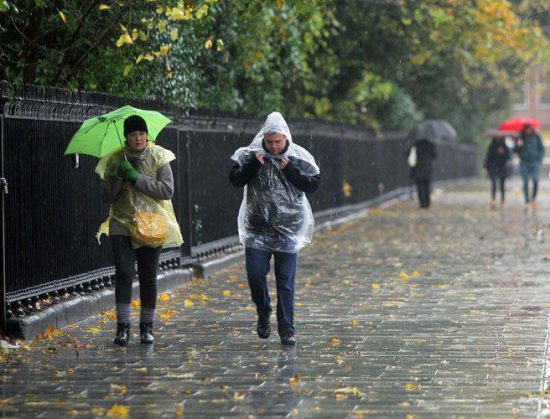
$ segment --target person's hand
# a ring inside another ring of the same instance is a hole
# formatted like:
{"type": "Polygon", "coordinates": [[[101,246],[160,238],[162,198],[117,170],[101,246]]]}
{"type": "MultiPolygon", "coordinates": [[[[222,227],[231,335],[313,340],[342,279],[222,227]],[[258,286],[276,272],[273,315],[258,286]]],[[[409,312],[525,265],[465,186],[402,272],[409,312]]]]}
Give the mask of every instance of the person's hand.
{"type": "Polygon", "coordinates": [[[122,178],[129,181],[136,182],[140,173],[132,166],[130,162],[126,160],[123,160],[118,167],[117,171],[117,175],[122,178]]]}
{"type": "Polygon", "coordinates": [[[519,147],[523,146],[524,143],[522,139],[518,139],[517,142],[517,146],[519,147]]]}
{"type": "Polygon", "coordinates": [[[261,152],[257,152],[255,155],[255,156],[257,159],[262,165],[265,164],[264,158],[264,154],[261,152]]]}
{"type": "Polygon", "coordinates": [[[280,169],[283,170],[288,164],[290,160],[289,159],[287,156],[284,156],[281,161],[280,164],[280,169]]]}

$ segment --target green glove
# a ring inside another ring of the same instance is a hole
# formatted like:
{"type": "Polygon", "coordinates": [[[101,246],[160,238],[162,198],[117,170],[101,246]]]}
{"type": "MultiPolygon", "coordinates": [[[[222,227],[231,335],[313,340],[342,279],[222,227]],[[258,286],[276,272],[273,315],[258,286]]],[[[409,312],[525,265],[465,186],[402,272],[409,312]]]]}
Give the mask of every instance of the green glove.
{"type": "Polygon", "coordinates": [[[117,170],[117,176],[129,181],[136,182],[138,178],[139,174],[139,172],[133,167],[129,161],[125,160],[120,163],[120,164],[117,170]]]}

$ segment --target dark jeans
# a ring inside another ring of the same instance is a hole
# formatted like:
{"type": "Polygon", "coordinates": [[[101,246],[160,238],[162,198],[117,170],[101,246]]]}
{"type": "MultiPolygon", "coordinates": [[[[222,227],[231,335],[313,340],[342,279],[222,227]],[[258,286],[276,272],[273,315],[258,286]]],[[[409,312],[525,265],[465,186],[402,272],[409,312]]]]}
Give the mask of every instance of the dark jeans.
{"type": "Polygon", "coordinates": [[[152,248],[144,246],[134,250],[129,237],[120,235],[113,235],[110,239],[115,261],[116,280],[115,283],[115,299],[117,304],[130,304],[132,297],[132,284],[135,273],[135,264],[137,259],[140,288],[140,294],[141,306],[145,308],[155,308],[157,296],[157,284],[156,284],[158,264],[162,247],[152,248]]]}
{"type": "Polygon", "coordinates": [[[294,333],[294,325],[293,321],[294,313],[294,302],[295,280],[297,257],[297,253],[272,252],[246,247],[246,266],[249,284],[251,291],[252,300],[256,304],[258,316],[262,317],[267,316],[272,312],[271,304],[266,277],[270,269],[270,261],[272,254],[274,257],[274,264],[277,292],[277,319],[279,336],[288,333],[294,333]]]}
{"type": "Polygon", "coordinates": [[[540,164],[536,163],[530,163],[532,164],[525,163],[521,163],[520,168],[520,172],[522,176],[523,182],[523,187],[525,203],[530,203],[529,190],[529,178],[532,178],[533,182],[532,200],[535,200],[537,195],[540,169],[540,164]]]}
{"type": "Polygon", "coordinates": [[[420,206],[420,208],[429,208],[430,204],[430,179],[415,179],[420,206]]]}
{"type": "Polygon", "coordinates": [[[504,176],[491,175],[491,194],[492,200],[496,200],[497,184],[498,182],[500,186],[501,202],[504,203],[505,201],[505,183],[506,177],[504,176]]]}

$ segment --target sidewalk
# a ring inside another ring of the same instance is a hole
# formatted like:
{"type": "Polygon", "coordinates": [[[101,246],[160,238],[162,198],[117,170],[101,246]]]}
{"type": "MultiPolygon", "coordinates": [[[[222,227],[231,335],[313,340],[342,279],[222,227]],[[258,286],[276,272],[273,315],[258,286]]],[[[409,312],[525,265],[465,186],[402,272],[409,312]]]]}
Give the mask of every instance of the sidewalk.
{"type": "MultiPolygon", "coordinates": [[[[316,236],[314,244],[301,253],[297,284],[296,322],[298,346],[290,350],[282,347],[275,333],[266,343],[255,336],[255,311],[251,304],[243,262],[206,280],[197,280],[172,293],[160,295],[156,333],[157,342],[152,348],[140,345],[137,333],[128,349],[113,347],[114,311],[61,331],[50,330],[18,351],[1,353],[2,377],[0,415],[54,417],[62,415],[152,417],[210,417],[283,416],[337,418],[342,417],[458,417],[463,416],[530,417],[550,413],[550,364],[547,368],[550,301],[550,184],[544,179],[538,211],[524,213],[518,181],[511,185],[508,210],[488,211],[488,183],[478,182],[436,194],[433,210],[420,212],[413,201],[370,212],[367,216],[316,236]]],[[[134,316],[133,331],[138,327],[134,316]]]]}

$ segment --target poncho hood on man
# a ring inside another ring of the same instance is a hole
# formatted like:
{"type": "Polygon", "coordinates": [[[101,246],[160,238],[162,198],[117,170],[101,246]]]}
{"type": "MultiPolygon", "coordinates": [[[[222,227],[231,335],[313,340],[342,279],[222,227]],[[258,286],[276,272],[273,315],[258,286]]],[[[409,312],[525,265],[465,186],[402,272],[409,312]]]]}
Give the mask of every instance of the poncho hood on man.
{"type": "Polygon", "coordinates": [[[251,159],[256,159],[255,154],[261,151],[264,155],[265,164],[261,167],[258,173],[245,188],[238,218],[238,227],[241,243],[248,247],[264,250],[294,253],[310,243],[313,235],[314,221],[310,205],[304,193],[289,181],[280,168],[280,160],[286,155],[303,173],[313,176],[319,175],[320,171],[312,155],[306,150],[293,142],[287,123],[279,112],[273,112],[267,118],[263,126],[249,146],[240,148],[230,158],[241,167],[251,159]],[[285,136],[288,143],[284,151],[280,154],[270,154],[263,145],[265,133],[279,133],[285,136]]]}

